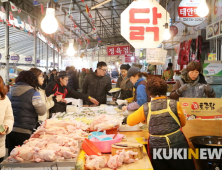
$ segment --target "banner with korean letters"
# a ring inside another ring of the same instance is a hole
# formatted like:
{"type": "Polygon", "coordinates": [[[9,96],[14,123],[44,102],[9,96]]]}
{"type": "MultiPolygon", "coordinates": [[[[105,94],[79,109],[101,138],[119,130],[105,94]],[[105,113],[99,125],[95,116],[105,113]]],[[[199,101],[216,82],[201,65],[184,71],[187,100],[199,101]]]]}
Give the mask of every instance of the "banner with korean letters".
{"type": "Polygon", "coordinates": [[[130,45],[114,45],[112,46],[106,46],[107,48],[107,56],[117,56],[130,54],[130,45]]]}

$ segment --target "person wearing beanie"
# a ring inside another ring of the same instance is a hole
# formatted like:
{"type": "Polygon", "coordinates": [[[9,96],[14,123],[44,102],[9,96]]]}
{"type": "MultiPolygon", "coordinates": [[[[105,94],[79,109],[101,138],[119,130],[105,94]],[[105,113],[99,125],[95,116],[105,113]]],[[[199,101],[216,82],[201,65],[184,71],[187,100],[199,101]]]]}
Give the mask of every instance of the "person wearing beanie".
{"type": "Polygon", "coordinates": [[[114,94],[113,99],[115,102],[120,94],[120,96],[119,99],[123,100],[127,99],[125,100],[129,101],[133,99],[129,99],[133,97],[133,85],[129,78],[127,77],[127,73],[130,68],[130,65],[128,64],[122,64],[120,67],[121,72],[121,76],[118,78],[116,86],[117,88],[121,88],[121,91],[118,92],[114,94]]]}
{"type": "Polygon", "coordinates": [[[61,71],[59,74],[58,79],[57,77],[56,81],[49,83],[45,89],[46,95],[48,97],[53,94],[54,96],[56,95],[60,95],[62,96],[62,100],[59,102],[55,103],[55,105],[50,109],[50,113],[49,117],[51,117],[53,113],[62,112],[66,112],[66,103],[67,103],[65,99],[66,97],[69,98],[82,99],[85,101],[89,101],[97,105],[100,103],[95,99],[86,94],[81,93],[76,91],[69,87],[67,87],[69,77],[66,71],[61,71]]]}
{"type": "Polygon", "coordinates": [[[207,83],[204,77],[201,73],[201,65],[200,63],[196,61],[193,61],[188,64],[187,68],[183,69],[182,72],[181,79],[177,81],[173,88],[172,93],[171,91],[170,98],[173,99],[177,100],[180,98],[178,97],[195,98],[205,98],[203,97],[213,98],[215,97],[215,93],[212,87],[208,84],[207,83]]]}
{"type": "Polygon", "coordinates": [[[85,78],[86,74],[86,69],[84,68],[82,68],[82,71],[79,75],[79,88],[80,92],[82,92],[82,88],[83,82],[85,78]]]}
{"type": "Polygon", "coordinates": [[[168,63],[168,65],[167,69],[163,72],[162,79],[164,79],[166,81],[170,79],[172,80],[173,78],[174,73],[173,68],[172,70],[173,64],[172,63],[168,63]]]}
{"type": "Polygon", "coordinates": [[[131,111],[139,109],[144,103],[149,102],[150,102],[150,96],[146,93],[145,89],[146,85],[146,81],[145,80],[142,76],[148,77],[148,74],[146,73],[140,72],[140,68],[138,67],[132,67],[128,70],[127,75],[127,77],[131,79],[130,80],[134,86],[135,90],[134,97],[134,102],[131,103],[127,106],[123,106],[122,109],[124,111],[126,110],[131,111]]]}

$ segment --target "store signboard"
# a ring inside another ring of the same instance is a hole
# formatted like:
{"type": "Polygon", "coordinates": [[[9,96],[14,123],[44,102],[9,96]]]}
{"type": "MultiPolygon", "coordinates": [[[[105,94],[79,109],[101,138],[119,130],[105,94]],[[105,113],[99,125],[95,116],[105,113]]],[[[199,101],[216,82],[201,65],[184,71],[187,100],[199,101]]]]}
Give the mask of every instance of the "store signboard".
{"type": "Polygon", "coordinates": [[[201,0],[182,0],[180,4],[179,5],[178,10],[178,14],[182,22],[186,25],[191,26],[195,26],[201,24],[206,18],[207,17],[202,18],[197,15],[197,10],[196,12],[198,5],[199,7],[199,1],[201,0]]]}
{"type": "Polygon", "coordinates": [[[206,29],[206,39],[209,39],[214,38],[218,36],[221,36],[222,34],[222,28],[221,23],[222,25],[222,20],[221,20],[219,21],[218,21],[212,24],[207,26],[206,29]]]}
{"type": "Polygon", "coordinates": [[[222,104],[222,98],[179,98],[179,101],[184,112],[187,116],[188,117],[192,115],[195,115],[196,118],[207,119],[221,119],[222,117],[222,107],[221,102],[222,104]]]}
{"type": "Polygon", "coordinates": [[[30,64],[32,61],[32,56],[26,56],[25,58],[25,62],[30,64]]]}
{"type": "Polygon", "coordinates": [[[204,63],[203,70],[204,77],[205,76],[222,76],[222,63],[204,63]]]}
{"type": "Polygon", "coordinates": [[[169,23],[170,17],[169,13],[155,0],[154,1],[150,0],[143,0],[139,1],[133,1],[121,14],[121,35],[135,48],[155,48],[164,40],[163,38],[163,34],[165,29],[163,26],[165,23],[169,23]]]}
{"type": "Polygon", "coordinates": [[[106,46],[107,50],[107,56],[118,56],[123,55],[130,54],[130,45],[116,45],[112,46],[106,46]]]}
{"type": "Polygon", "coordinates": [[[132,53],[125,55],[125,57],[123,57],[124,59],[123,63],[132,63],[136,62],[136,58],[134,54],[132,53]]]}
{"type": "MultiPolygon", "coordinates": [[[[50,64],[51,68],[53,66],[53,62],[51,62],[50,64]]],[[[55,67],[58,67],[58,63],[55,63],[55,67]]]]}
{"type": "Polygon", "coordinates": [[[211,8],[212,6],[211,10],[212,8],[211,14],[211,18],[212,16],[211,21],[215,22],[221,19],[222,17],[222,0],[212,0],[210,1],[211,3],[211,8]]]}
{"type": "Polygon", "coordinates": [[[15,63],[17,63],[18,62],[20,58],[18,54],[14,54],[10,56],[11,61],[15,63]]]}

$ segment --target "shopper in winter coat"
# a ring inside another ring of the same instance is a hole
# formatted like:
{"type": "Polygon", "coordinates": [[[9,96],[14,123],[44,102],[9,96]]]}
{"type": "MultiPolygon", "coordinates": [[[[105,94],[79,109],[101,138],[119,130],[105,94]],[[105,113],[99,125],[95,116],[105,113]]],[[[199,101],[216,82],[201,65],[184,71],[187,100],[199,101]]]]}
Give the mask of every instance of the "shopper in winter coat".
{"type": "Polygon", "coordinates": [[[0,125],[4,125],[3,126],[5,130],[1,132],[0,133],[0,162],[2,162],[4,157],[6,153],[5,150],[6,152],[5,144],[6,134],[8,134],[12,131],[14,120],[13,113],[11,105],[11,103],[5,92],[4,83],[2,77],[0,76],[0,108],[1,113],[0,120],[0,125]]]}
{"type": "Polygon", "coordinates": [[[127,73],[130,68],[130,65],[128,64],[123,64],[120,66],[121,74],[122,76],[119,77],[117,81],[116,87],[119,88],[121,88],[121,91],[114,94],[113,99],[114,100],[116,100],[120,94],[119,100],[120,99],[124,100],[127,99],[132,98],[133,96],[133,85],[129,78],[127,77],[127,73]]]}
{"type": "Polygon", "coordinates": [[[164,72],[162,76],[162,80],[163,79],[166,81],[170,79],[173,79],[174,72],[172,68],[173,66],[173,64],[172,63],[168,63],[168,67],[167,68],[164,72]]]}
{"type": "Polygon", "coordinates": [[[88,95],[82,94],[84,93],[77,92],[71,88],[67,86],[69,80],[69,76],[68,75],[65,71],[61,71],[59,75],[57,80],[54,82],[49,83],[47,87],[45,88],[46,96],[55,95],[62,95],[62,99],[63,98],[60,102],[55,103],[54,108],[53,106],[50,110],[50,118],[52,115],[52,113],[62,112],[66,112],[66,103],[65,98],[67,97],[79,99],[83,99],[85,101],[90,101],[96,105],[100,104],[99,103],[96,99],[93,98],[88,95]]]}
{"type": "MultiPolygon", "coordinates": [[[[146,122],[148,126],[148,130],[150,135],[148,141],[148,148],[149,156],[154,157],[154,149],[159,153],[162,159],[158,157],[154,159],[152,159],[152,163],[154,170],[196,170],[192,159],[175,159],[174,157],[175,149],[188,149],[189,146],[183,133],[181,130],[186,123],[186,118],[180,105],[180,103],[175,100],[168,100],[166,96],[167,89],[167,85],[164,80],[157,77],[153,77],[147,81],[146,92],[151,96],[152,100],[151,102],[143,104],[139,109],[127,117],[125,121],[126,121],[128,125],[133,126],[141,122],[146,122]],[[163,156],[163,150],[167,151],[164,155],[168,155],[170,153],[169,148],[171,149],[173,154],[171,159],[165,159],[163,156]]],[[[179,155],[185,155],[179,151],[177,154],[180,153],[179,155]]]]}
{"type": "Polygon", "coordinates": [[[86,76],[86,69],[84,68],[82,68],[82,71],[79,75],[79,86],[80,92],[82,92],[82,88],[83,82],[86,76]]]}
{"type": "Polygon", "coordinates": [[[42,87],[42,89],[46,89],[45,88],[49,82],[48,77],[45,71],[43,75],[44,81],[42,87]]]}
{"type": "Polygon", "coordinates": [[[15,119],[13,128],[12,132],[8,135],[7,136],[7,145],[10,153],[12,149],[16,146],[20,145],[21,146],[25,140],[29,139],[36,125],[38,120],[38,116],[41,116],[45,114],[47,110],[44,104],[41,99],[40,93],[37,91],[38,87],[38,81],[35,75],[30,71],[21,71],[15,81],[16,83],[15,85],[11,87],[9,93],[7,94],[12,104],[13,114],[15,119]]]}
{"type": "Polygon", "coordinates": [[[177,81],[173,88],[172,93],[171,91],[170,98],[173,99],[177,100],[180,98],[178,97],[195,98],[202,98],[204,97],[213,98],[215,97],[215,93],[211,86],[208,84],[207,83],[204,77],[200,72],[201,72],[201,67],[200,63],[196,61],[193,61],[189,63],[186,69],[182,70],[182,74],[181,79],[177,81]]]}
{"type": "Polygon", "coordinates": [[[29,70],[32,71],[37,78],[38,80],[38,84],[39,88],[37,90],[40,94],[42,102],[44,103],[47,109],[46,115],[45,113],[43,116],[38,116],[38,120],[41,121],[43,121],[49,118],[49,109],[53,107],[55,103],[60,102],[62,100],[62,96],[60,95],[55,95],[57,96],[52,95],[48,97],[46,97],[45,90],[44,91],[41,87],[44,81],[43,75],[41,70],[37,68],[33,68],[29,70]]]}
{"type": "MultiPolygon", "coordinates": [[[[107,64],[104,62],[98,62],[97,66],[97,70],[95,72],[87,74],[83,83],[83,93],[91,96],[98,100],[99,104],[106,104],[107,100],[107,94],[110,95],[109,92],[111,89],[111,78],[106,75],[105,76],[107,69],[107,64]]],[[[87,105],[92,105],[92,103],[90,102],[86,102],[87,105]]]]}
{"type": "Polygon", "coordinates": [[[55,69],[53,69],[51,74],[50,77],[49,83],[50,82],[56,81],[55,80],[57,76],[57,70],[55,69]]]}
{"type": "Polygon", "coordinates": [[[145,90],[146,82],[144,78],[141,77],[143,76],[148,77],[148,75],[149,74],[140,72],[140,68],[138,67],[133,67],[129,69],[127,73],[127,77],[131,79],[130,80],[134,86],[135,90],[134,98],[134,102],[131,103],[127,106],[123,106],[122,109],[123,111],[127,110],[129,111],[136,110],[142,106],[145,103],[150,101],[150,97],[146,92],[145,90]]]}
{"type": "Polygon", "coordinates": [[[77,91],[79,91],[79,84],[77,78],[76,73],[74,69],[76,69],[72,66],[71,66],[68,71],[69,80],[68,83],[67,87],[69,87],[74,90],[77,91]]]}

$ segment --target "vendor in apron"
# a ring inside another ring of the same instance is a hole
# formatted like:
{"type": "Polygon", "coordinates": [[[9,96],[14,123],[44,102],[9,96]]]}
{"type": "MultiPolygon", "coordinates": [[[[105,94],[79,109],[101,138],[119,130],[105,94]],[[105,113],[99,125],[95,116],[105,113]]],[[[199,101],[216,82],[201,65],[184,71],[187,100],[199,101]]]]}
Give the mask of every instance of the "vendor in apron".
{"type": "Polygon", "coordinates": [[[47,97],[51,95],[52,94],[57,95],[61,95],[63,99],[62,98],[61,102],[55,102],[55,104],[50,110],[49,118],[50,117],[52,116],[52,113],[62,112],[66,112],[66,102],[65,98],[69,98],[82,99],[85,101],[90,101],[96,105],[100,104],[99,103],[97,100],[89,96],[89,95],[78,92],[69,87],[67,87],[68,81],[69,78],[67,73],[65,71],[61,71],[58,76],[57,80],[50,83],[49,83],[45,89],[46,95],[47,97]]]}
{"type": "MultiPolygon", "coordinates": [[[[182,131],[182,127],[186,125],[186,118],[180,105],[180,103],[175,100],[171,100],[167,99],[166,95],[167,89],[167,85],[164,80],[157,77],[153,77],[147,81],[146,91],[150,94],[151,98],[151,102],[146,103],[142,106],[135,112],[128,116],[126,121],[128,125],[132,126],[137,124],[141,122],[146,122],[148,125],[148,130],[150,135],[148,141],[148,149],[150,158],[153,158],[154,149],[158,150],[159,149],[165,149],[167,154],[169,153],[169,148],[189,148],[188,142],[187,142],[185,137],[182,131]]],[[[154,170],[196,170],[192,159],[183,160],[177,159],[173,159],[173,155],[171,159],[166,159],[162,156],[163,159],[152,159],[152,163],[154,170]]],[[[163,152],[161,150],[160,155],[163,155],[163,152]]]]}
{"type": "Polygon", "coordinates": [[[150,96],[146,93],[145,89],[146,83],[145,79],[142,77],[148,77],[148,74],[146,73],[140,72],[140,68],[138,67],[132,67],[128,70],[127,75],[128,79],[129,78],[131,82],[134,86],[133,92],[134,90],[133,101],[127,106],[123,106],[122,109],[123,111],[127,110],[129,111],[133,111],[138,109],[145,103],[146,103],[150,101],[150,96]]]}

